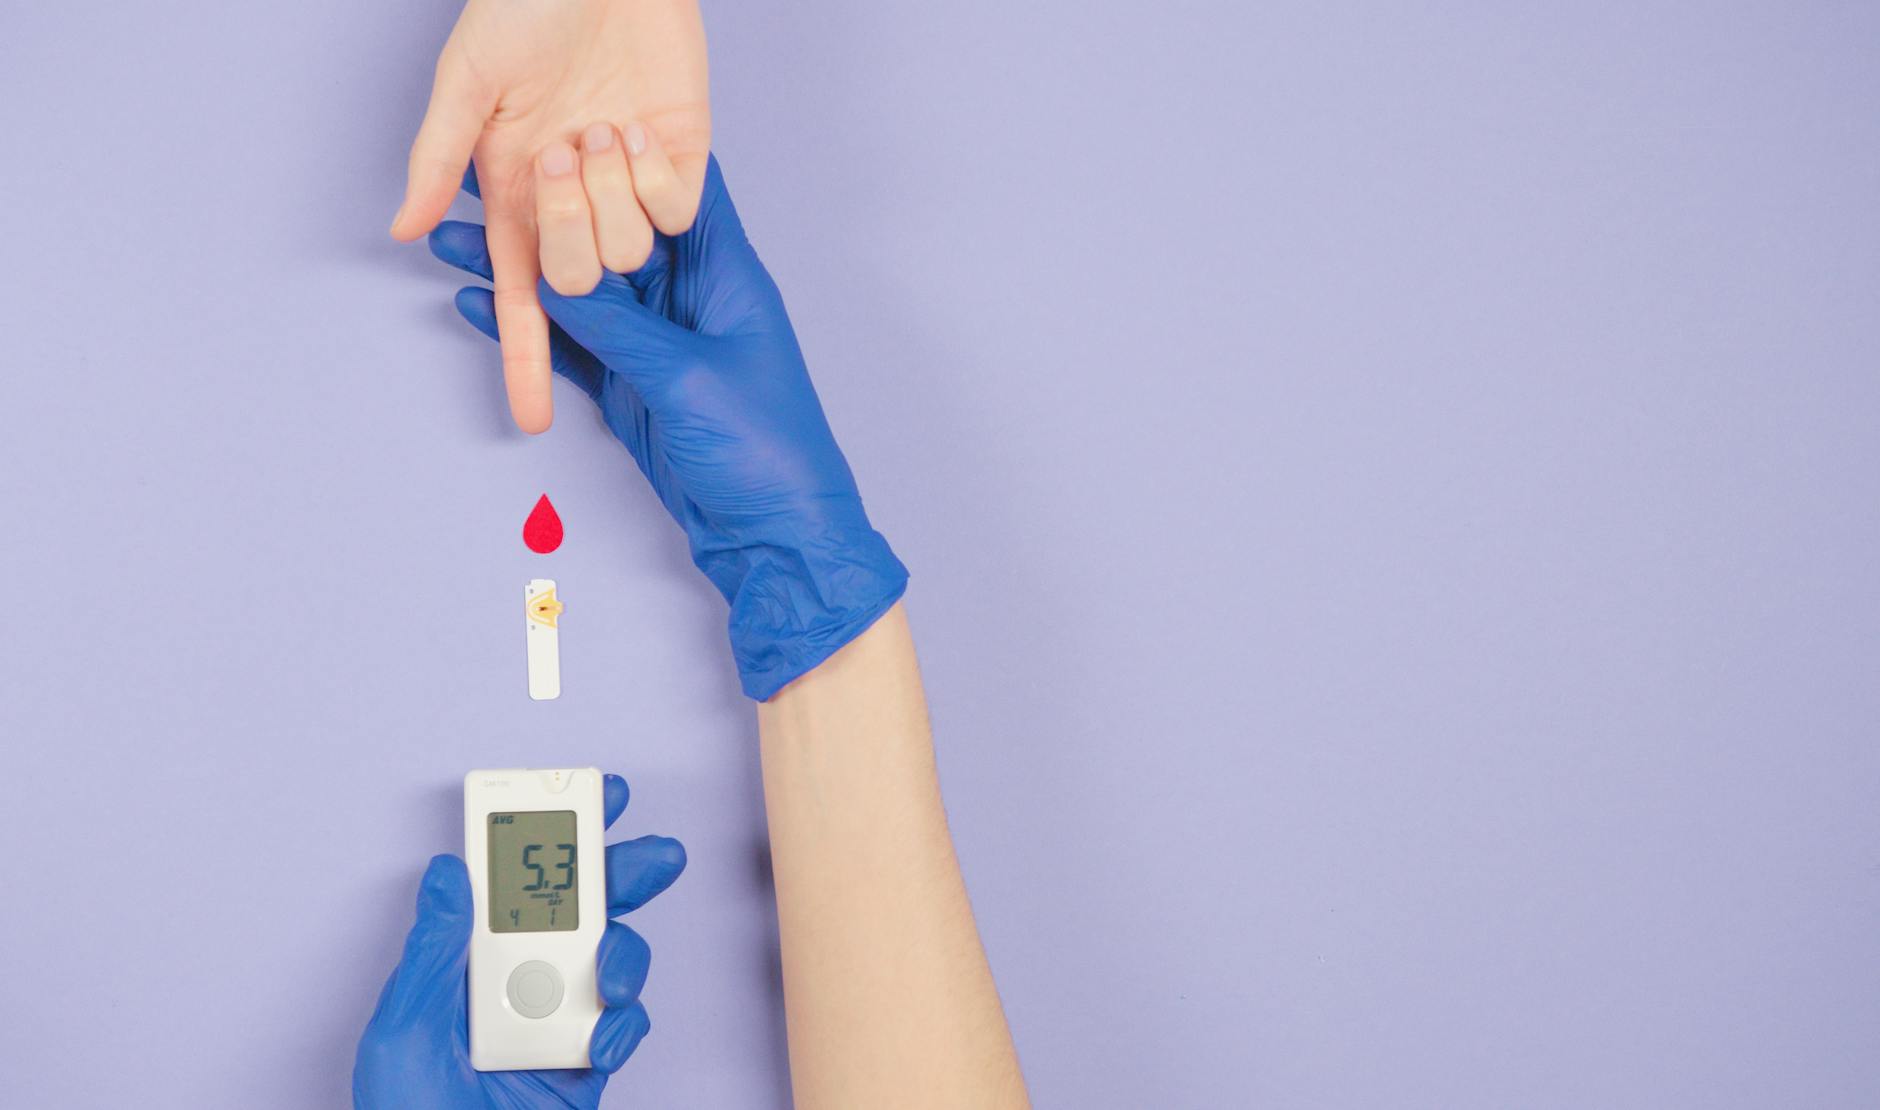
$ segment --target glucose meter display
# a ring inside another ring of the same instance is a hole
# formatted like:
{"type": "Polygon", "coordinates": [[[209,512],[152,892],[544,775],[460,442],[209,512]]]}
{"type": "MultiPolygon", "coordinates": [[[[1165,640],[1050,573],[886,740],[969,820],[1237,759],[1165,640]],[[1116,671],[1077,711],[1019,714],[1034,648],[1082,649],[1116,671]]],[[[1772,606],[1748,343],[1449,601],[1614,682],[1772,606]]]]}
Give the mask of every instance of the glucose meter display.
{"type": "Polygon", "coordinates": [[[488,831],[490,930],[495,933],[575,930],[578,926],[577,900],[576,820],[574,811],[490,813],[488,831]]]}

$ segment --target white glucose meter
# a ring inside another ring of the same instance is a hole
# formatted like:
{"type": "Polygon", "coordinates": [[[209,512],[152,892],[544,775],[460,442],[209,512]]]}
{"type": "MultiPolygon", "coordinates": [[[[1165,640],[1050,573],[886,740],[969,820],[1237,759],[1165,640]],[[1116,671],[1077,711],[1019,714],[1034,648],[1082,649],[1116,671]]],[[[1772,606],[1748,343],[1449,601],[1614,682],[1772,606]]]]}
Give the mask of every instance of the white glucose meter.
{"type": "Polygon", "coordinates": [[[597,987],[596,956],[606,923],[603,774],[593,768],[472,771],[465,778],[465,843],[475,911],[468,970],[470,1059],[480,1071],[589,1067],[589,1040],[602,1008],[597,987]]]}

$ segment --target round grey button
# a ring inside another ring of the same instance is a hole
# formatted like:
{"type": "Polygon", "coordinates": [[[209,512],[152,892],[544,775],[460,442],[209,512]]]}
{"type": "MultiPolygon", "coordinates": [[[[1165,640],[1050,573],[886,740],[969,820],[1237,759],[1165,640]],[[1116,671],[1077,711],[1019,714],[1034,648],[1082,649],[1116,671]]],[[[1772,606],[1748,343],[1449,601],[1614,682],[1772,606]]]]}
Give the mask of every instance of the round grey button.
{"type": "Polygon", "coordinates": [[[560,1006],[564,991],[563,980],[554,965],[541,961],[530,961],[517,966],[512,972],[507,983],[507,996],[512,1008],[523,1017],[542,1018],[551,1014],[560,1006]]]}

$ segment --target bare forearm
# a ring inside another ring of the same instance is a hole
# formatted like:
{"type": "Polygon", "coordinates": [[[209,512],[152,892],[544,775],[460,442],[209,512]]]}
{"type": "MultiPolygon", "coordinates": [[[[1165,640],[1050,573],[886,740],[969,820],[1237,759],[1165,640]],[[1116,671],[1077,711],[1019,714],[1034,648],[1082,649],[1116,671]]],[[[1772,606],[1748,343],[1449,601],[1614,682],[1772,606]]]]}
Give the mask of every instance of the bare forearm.
{"type": "Polygon", "coordinates": [[[967,1107],[988,1110],[1028,1105],[1013,1046],[972,916],[941,803],[923,692],[904,610],[898,604],[868,631],[759,708],[764,780],[780,919],[792,1079],[798,1109],[967,1107]]]}

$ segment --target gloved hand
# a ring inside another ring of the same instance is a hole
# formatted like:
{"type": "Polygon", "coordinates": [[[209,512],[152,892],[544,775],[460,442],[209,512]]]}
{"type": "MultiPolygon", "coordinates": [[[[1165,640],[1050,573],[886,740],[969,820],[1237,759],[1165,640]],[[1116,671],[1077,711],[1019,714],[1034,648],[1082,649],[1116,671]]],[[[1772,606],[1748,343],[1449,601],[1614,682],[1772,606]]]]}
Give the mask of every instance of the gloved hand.
{"type": "MultiPolygon", "coordinates": [[[[439,1110],[465,1108],[596,1107],[609,1077],[625,1062],[651,1027],[638,997],[649,970],[650,951],[645,941],[625,924],[609,922],[598,951],[599,990],[605,1007],[592,1035],[590,1069],[484,1072],[472,1070],[468,1053],[466,967],[474,912],[467,868],[459,856],[433,857],[420,885],[416,921],[408,935],[400,962],[388,981],[358,1047],[353,1078],[354,1106],[359,1109],[439,1110]]],[[[650,836],[608,846],[606,859],[608,916],[612,917],[635,910],[673,883],[686,866],[683,845],[669,838],[650,836]]],[[[611,826],[628,804],[628,786],[619,776],[607,775],[604,789],[606,823],[611,826]]]]}
{"type": "MultiPolygon", "coordinates": [[[[866,517],[853,476],[829,429],[777,289],[744,234],[715,159],[709,165],[697,219],[690,230],[676,238],[659,235],[649,262],[628,276],[608,274],[591,295],[564,298],[543,284],[539,296],[553,323],[553,367],[589,394],[689,538],[693,560],[730,603],[729,634],[745,694],[765,700],[864,631],[903,594],[908,573],[866,517]]],[[[432,232],[430,243],[438,258],[487,279],[492,274],[483,229],[452,221],[432,232]]],[[[498,335],[490,291],[468,287],[456,297],[460,313],[492,339],[498,335]]]]}

